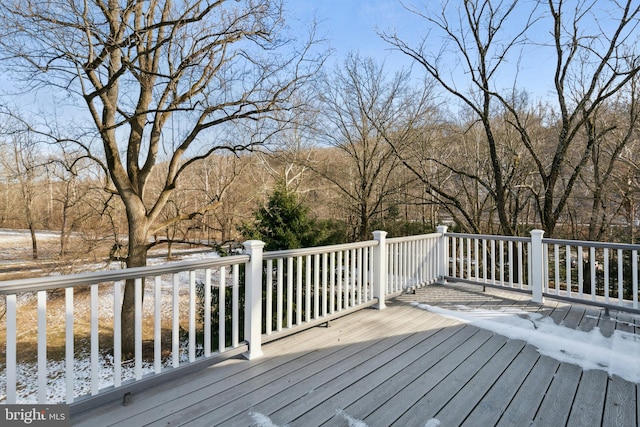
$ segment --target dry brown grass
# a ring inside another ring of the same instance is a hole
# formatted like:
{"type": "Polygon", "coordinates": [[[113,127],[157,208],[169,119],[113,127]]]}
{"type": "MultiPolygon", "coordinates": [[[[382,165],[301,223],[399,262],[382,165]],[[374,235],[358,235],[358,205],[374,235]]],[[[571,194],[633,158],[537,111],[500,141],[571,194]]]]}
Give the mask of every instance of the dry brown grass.
{"type": "MultiPolygon", "coordinates": [[[[17,312],[17,358],[19,362],[36,362],[38,350],[37,297],[35,293],[22,294],[18,299],[17,312]]],[[[47,323],[46,327],[47,349],[47,359],[52,360],[63,360],[65,356],[66,334],[66,306],[64,294],[60,295],[49,292],[47,298],[47,323]]],[[[87,354],[90,348],[91,338],[91,324],[90,295],[89,286],[74,289],[74,353],[79,354],[87,354]]],[[[104,353],[113,354],[114,343],[113,332],[114,312],[113,305],[113,286],[109,284],[99,286],[98,332],[99,350],[104,353]]],[[[145,297],[143,320],[143,360],[153,360],[154,338],[153,298],[145,297]]],[[[161,324],[161,345],[163,356],[168,356],[171,351],[172,329],[171,311],[165,309],[161,324]]],[[[188,303],[181,298],[180,311],[180,328],[183,333],[188,327],[188,303]]],[[[6,348],[6,321],[0,321],[0,339],[1,347],[0,363],[4,364],[6,348]]],[[[5,301],[3,296],[2,301],[2,313],[5,301]]],[[[201,329],[203,325],[196,325],[201,329]]]]}
{"type": "MultiPolygon", "coordinates": [[[[42,234],[38,236],[39,260],[31,260],[31,240],[28,233],[12,233],[9,238],[0,235],[0,281],[25,278],[42,277],[54,274],[58,275],[90,270],[99,270],[107,266],[106,257],[110,248],[109,243],[88,242],[76,237],[70,245],[75,251],[62,258],[59,256],[60,238],[54,234],[42,234]]],[[[38,346],[37,293],[18,294],[17,315],[17,358],[19,362],[36,362],[38,346]]],[[[47,358],[51,360],[61,360],[65,358],[66,329],[64,289],[47,292],[47,358]]],[[[90,289],[88,286],[74,287],[74,350],[76,354],[85,354],[90,350],[91,334],[90,289]]],[[[113,331],[114,315],[113,284],[100,284],[99,289],[99,307],[98,326],[99,348],[102,353],[112,353],[114,345],[113,331]]],[[[153,297],[148,285],[143,307],[143,358],[152,360],[154,340],[153,297]]],[[[171,352],[172,329],[171,308],[163,303],[163,318],[161,324],[161,343],[163,354],[167,355],[171,352]]],[[[6,356],[6,344],[5,296],[0,295],[0,364],[4,364],[6,356]]],[[[180,325],[183,330],[188,328],[187,303],[185,298],[181,298],[180,313],[180,325]]],[[[156,248],[153,253],[161,255],[166,248],[156,248]]],[[[163,294],[168,300],[171,294],[163,294]]],[[[183,249],[176,245],[175,250],[183,249]]],[[[168,287],[164,292],[171,292],[168,287]]]]}

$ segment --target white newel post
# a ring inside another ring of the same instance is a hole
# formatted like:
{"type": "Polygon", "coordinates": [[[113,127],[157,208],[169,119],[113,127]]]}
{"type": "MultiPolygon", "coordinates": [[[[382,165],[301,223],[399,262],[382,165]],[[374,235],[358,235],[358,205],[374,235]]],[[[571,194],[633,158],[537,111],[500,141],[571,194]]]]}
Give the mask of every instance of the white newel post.
{"type": "Polygon", "coordinates": [[[532,295],[532,302],[537,303],[543,303],[543,291],[544,279],[543,274],[545,270],[543,249],[542,240],[544,232],[543,230],[531,230],[531,262],[530,271],[532,295]]]}
{"type": "Polygon", "coordinates": [[[262,271],[264,242],[256,240],[251,240],[244,243],[245,251],[250,257],[250,261],[246,264],[245,279],[245,338],[249,343],[249,352],[244,354],[248,360],[259,358],[263,354],[261,348],[262,322],[262,271]]]}
{"type": "Polygon", "coordinates": [[[438,242],[438,248],[437,252],[438,260],[438,270],[437,274],[439,279],[438,283],[442,284],[446,284],[446,276],[448,276],[448,259],[449,255],[448,244],[448,239],[446,235],[448,228],[447,226],[437,226],[437,231],[440,235],[438,242]]]}
{"type": "Polygon", "coordinates": [[[373,296],[378,299],[377,309],[384,309],[386,306],[385,300],[387,281],[387,262],[386,239],[387,231],[373,231],[374,240],[378,241],[378,245],[373,248],[373,296]]]}

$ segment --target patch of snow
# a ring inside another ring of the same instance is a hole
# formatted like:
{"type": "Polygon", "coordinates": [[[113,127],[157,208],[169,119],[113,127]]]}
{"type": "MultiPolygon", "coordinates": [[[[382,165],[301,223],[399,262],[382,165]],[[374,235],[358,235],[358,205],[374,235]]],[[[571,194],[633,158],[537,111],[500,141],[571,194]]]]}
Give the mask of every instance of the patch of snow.
{"type": "MultiPolygon", "coordinates": [[[[640,320],[640,316],[631,314],[628,315],[633,319],[637,319],[635,323],[629,322],[631,321],[622,320],[615,318],[610,318],[609,320],[615,323],[627,326],[635,327],[636,323],[640,323],[640,322],[637,321],[640,320]]],[[[585,315],[586,318],[594,319],[595,321],[599,320],[599,316],[589,315],[585,315]]]]}
{"type": "Polygon", "coordinates": [[[364,421],[358,420],[352,417],[347,414],[342,410],[339,410],[338,412],[337,410],[337,414],[343,417],[348,422],[348,426],[351,427],[368,427],[366,423],[364,421]]]}
{"type": "MultiPolygon", "coordinates": [[[[277,424],[273,423],[273,421],[267,416],[263,414],[255,412],[251,412],[250,415],[253,420],[253,421],[257,427],[279,427],[277,424]]],[[[287,427],[286,424],[285,426],[281,426],[283,427],[287,427]]]]}
{"type": "MultiPolygon", "coordinates": [[[[37,364],[18,360],[16,371],[17,382],[16,387],[18,403],[35,403],[37,399],[37,364]]],[[[62,402],[66,400],[65,359],[47,360],[47,402],[62,402]]],[[[37,292],[22,292],[17,294],[18,309],[20,313],[18,328],[18,338],[25,334],[36,334],[37,316],[36,308],[37,292]]],[[[88,344],[74,360],[74,393],[76,397],[88,394],[91,390],[91,366],[88,344]]],[[[113,325],[114,307],[122,304],[124,285],[122,287],[119,301],[114,302],[113,284],[99,284],[98,293],[98,317],[100,324],[113,325]]],[[[21,254],[16,254],[17,248],[24,246],[30,249],[28,231],[0,229],[0,256],[6,248],[14,259],[21,254]]],[[[91,300],[88,293],[77,287],[73,301],[74,318],[88,324],[91,317],[91,300]]],[[[189,309],[190,280],[188,271],[176,275],[179,298],[179,312],[183,319],[189,309]]],[[[161,280],[161,296],[160,302],[162,313],[172,313],[174,280],[173,275],[162,275],[161,280]]],[[[99,389],[113,385],[113,360],[109,354],[101,352],[99,358],[99,389]]],[[[144,280],[143,290],[144,294],[142,309],[143,319],[153,318],[155,310],[154,280],[144,280]]],[[[65,309],[64,303],[49,303],[47,309],[47,324],[54,325],[64,321],[65,309]]],[[[200,251],[191,253],[186,250],[180,252],[178,262],[219,258],[219,254],[213,251],[200,251]]],[[[122,269],[123,265],[118,262],[112,262],[106,265],[102,263],[83,264],[83,271],[108,270],[122,269]]],[[[134,378],[134,363],[122,362],[122,381],[134,378]]],[[[188,361],[188,343],[180,341],[180,363],[188,361]]],[[[220,268],[213,268],[211,276],[212,287],[220,287],[220,268]]],[[[38,232],[38,239],[47,238],[56,243],[60,235],[56,233],[38,232]]],[[[6,374],[2,373],[0,377],[0,402],[6,398],[2,394],[6,389],[6,374]]],[[[142,369],[143,375],[153,372],[153,362],[143,361],[142,369]]],[[[161,257],[149,257],[149,265],[166,264],[166,259],[161,257]]],[[[202,268],[196,272],[196,283],[205,283],[205,272],[202,268]]],[[[232,284],[232,275],[227,270],[225,287],[232,284]]],[[[166,358],[163,362],[163,366],[171,366],[171,358],[166,358]]],[[[0,314],[4,308],[5,299],[0,297],[0,314]]],[[[196,350],[201,350],[202,344],[196,342],[196,350]]],[[[49,301],[53,298],[64,298],[64,296],[48,296],[49,301]]],[[[0,370],[6,370],[4,363],[0,363],[0,370]]],[[[166,318],[163,314],[163,322],[166,318]]]]}
{"type": "MultiPolygon", "coordinates": [[[[32,247],[31,236],[29,230],[18,230],[0,229],[0,264],[6,265],[17,264],[32,259],[32,247]]],[[[38,231],[36,234],[40,253],[44,254],[51,250],[56,251],[59,244],[59,233],[54,232],[38,231]]]]}
{"type": "Polygon", "coordinates": [[[438,427],[442,424],[441,423],[438,419],[433,418],[429,420],[428,420],[424,427],[438,427]]]}
{"type": "Polygon", "coordinates": [[[539,314],[515,309],[489,310],[473,309],[463,306],[456,306],[456,311],[414,302],[415,306],[428,311],[491,331],[509,338],[522,340],[536,347],[539,353],[553,358],[561,362],[576,364],[586,370],[595,369],[607,371],[609,375],[616,375],[628,381],[636,383],[640,383],[640,358],[636,355],[640,354],[640,336],[616,329],[610,338],[604,337],[597,327],[588,332],[568,328],[561,325],[556,325],[552,319],[543,317],[539,314]]]}
{"type": "MultiPolygon", "coordinates": [[[[18,403],[37,403],[38,385],[37,372],[38,368],[37,363],[22,362],[18,364],[16,369],[18,403]]],[[[47,360],[47,402],[66,402],[66,360],[47,360]]],[[[73,370],[74,376],[74,396],[88,395],[91,391],[91,360],[87,353],[74,360],[73,370]]],[[[99,388],[114,386],[113,367],[113,358],[109,355],[99,354],[99,371],[98,380],[99,388]]],[[[134,364],[132,361],[123,363],[122,368],[122,382],[135,378],[134,364]]],[[[153,363],[143,362],[142,367],[143,375],[154,371],[153,363]]],[[[6,390],[6,375],[1,375],[0,380],[0,390],[6,390]]],[[[170,366],[169,360],[164,366],[170,366]]]]}
{"type": "MultiPolygon", "coordinates": [[[[18,403],[35,403],[37,399],[37,364],[18,360],[16,371],[16,389],[18,403]]],[[[66,400],[65,358],[47,361],[47,402],[62,402],[66,400]]],[[[89,346],[86,342],[79,355],[75,355],[74,364],[74,394],[77,398],[91,392],[91,364],[89,354],[89,346]]],[[[18,329],[18,338],[24,334],[36,334],[37,317],[36,304],[37,292],[18,293],[18,307],[21,313],[18,329]]],[[[100,284],[98,290],[97,313],[100,324],[113,325],[114,306],[121,306],[123,293],[120,294],[120,300],[114,303],[113,284],[100,284]]],[[[74,294],[74,318],[88,325],[92,316],[91,309],[91,300],[88,293],[79,291],[74,294]]],[[[186,318],[189,308],[189,272],[177,274],[178,305],[181,318],[186,318]]],[[[98,364],[100,389],[113,385],[113,361],[111,356],[105,352],[100,352],[98,364]]],[[[174,280],[172,275],[162,275],[160,302],[162,313],[172,313],[174,280]]],[[[153,319],[155,308],[154,282],[147,280],[144,287],[144,298],[142,308],[143,320],[153,319]]],[[[64,322],[65,305],[49,303],[47,307],[47,322],[54,329],[58,322],[64,322]]],[[[124,362],[122,366],[122,382],[134,378],[134,363],[124,362]]],[[[181,363],[188,362],[188,342],[181,340],[179,347],[179,358],[181,363]]],[[[144,360],[142,364],[142,375],[153,372],[153,361],[144,360]]],[[[212,286],[218,287],[220,282],[219,269],[214,269],[211,274],[212,286]]],[[[6,388],[6,376],[3,372],[0,376],[0,402],[5,398],[2,393],[6,388]]],[[[196,281],[204,282],[204,271],[197,271],[196,281]]],[[[163,366],[167,367],[172,365],[171,358],[163,358],[163,366]]],[[[196,342],[196,351],[202,350],[202,343],[196,342]]],[[[226,286],[230,285],[231,275],[227,274],[226,286]]],[[[6,370],[4,363],[0,363],[0,370],[6,370]]],[[[163,315],[162,319],[166,324],[167,316],[163,315]]]]}

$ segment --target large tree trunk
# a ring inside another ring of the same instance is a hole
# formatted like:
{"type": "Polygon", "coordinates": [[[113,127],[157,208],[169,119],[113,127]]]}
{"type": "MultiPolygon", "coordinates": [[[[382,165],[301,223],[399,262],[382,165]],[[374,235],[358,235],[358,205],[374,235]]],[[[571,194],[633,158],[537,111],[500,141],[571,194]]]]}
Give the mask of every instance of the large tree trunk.
{"type": "Polygon", "coordinates": [[[67,230],[68,222],[69,218],[68,207],[65,202],[62,213],[62,223],[60,229],[61,229],[60,238],[60,256],[63,257],[66,255],[67,244],[68,242],[71,230],[67,230]]]}
{"type": "Polygon", "coordinates": [[[32,244],[32,257],[35,261],[36,260],[38,259],[38,255],[37,238],[35,230],[33,224],[30,223],[29,226],[32,244]]]}
{"type": "MultiPolygon", "coordinates": [[[[134,355],[135,349],[135,280],[126,280],[121,316],[122,334],[121,340],[123,357],[134,355]]],[[[127,268],[140,267],[145,266],[147,262],[148,240],[147,238],[148,228],[146,219],[142,213],[144,219],[136,218],[129,218],[129,236],[128,245],[127,268]]],[[[130,217],[133,214],[129,213],[130,217]]]]}
{"type": "Polygon", "coordinates": [[[360,206],[360,224],[358,232],[359,236],[359,240],[366,240],[369,238],[368,233],[369,225],[368,210],[367,203],[363,202],[360,206]]]}

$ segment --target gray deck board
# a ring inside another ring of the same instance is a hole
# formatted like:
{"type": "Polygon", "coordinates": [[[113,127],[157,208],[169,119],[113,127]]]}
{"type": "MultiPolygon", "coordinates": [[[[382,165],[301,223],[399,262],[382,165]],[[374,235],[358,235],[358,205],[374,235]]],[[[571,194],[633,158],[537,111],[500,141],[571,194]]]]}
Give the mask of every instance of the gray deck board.
{"type": "MultiPolygon", "coordinates": [[[[378,342],[379,346],[371,346],[350,358],[340,358],[342,362],[336,365],[334,360],[328,361],[328,366],[322,370],[315,366],[308,367],[304,380],[295,382],[295,378],[287,377],[287,384],[274,384],[269,386],[252,407],[253,412],[274,414],[286,409],[292,411],[297,406],[302,406],[305,410],[315,402],[324,403],[320,408],[324,409],[330,405],[331,400],[335,400],[335,396],[326,397],[339,388],[337,384],[347,378],[344,373],[352,370],[365,372],[371,370],[370,374],[362,377],[359,381],[365,383],[379,371],[371,369],[378,366],[391,367],[409,363],[415,355],[412,352],[416,347],[426,349],[434,342],[430,339],[439,333],[437,328],[421,334],[401,335],[390,337],[378,342]],[[275,396],[270,391],[273,387],[277,388],[281,386],[287,389],[275,396]]],[[[216,411],[216,420],[242,425],[243,413],[242,407],[237,407],[230,411],[216,411]]],[[[376,378],[378,386],[384,379],[376,378]]],[[[316,420],[320,420],[321,415],[317,414],[316,420]]]]}
{"type": "Polygon", "coordinates": [[[368,416],[383,402],[385,402],[400,392],[408,384],[415,380],[418,372],[430,369],[439,362],[453,352],[457,351],[458,346],[467,341],[471,336],[477,332],[478,329],[460,326],[456,328],[450,328],[442,333],[448,333],[450,337],[447,339],[446,343],[439,344],[415,359],[412,363],[405,367],[395,375],[385,382],[383,386],[372,389],[349,405],[344,408],[344,413],[348,414],[355,419],[364,419],[368,416]]]}
{"type": "Polygon", "coordinates": [[[538,426],[565,425],[568,420],[575,394],[582,374],[582,370],[579,366],[565,363],[561,363],[546,393],[532,425],[538,426]]]}
{"type": "MultiPolygon", "coordinates": [[[[323,385],[322,389],[314,390],[320,394],[320,399],[298,399],[294,405],[288,406],[276,413],[284,416],[299,425],[318,425],[329,420],[339,413],[351,414],[343,409],[365,391],[386,386],[385,380],[393,376],[391,372],[379,372],[385,367],[378,364],[381,360],[371,360],[372,364],[359,366],[365,372],[370,371],[358,381],[350,383],[337,378],[323,385]],[[382,366],[379,368],[375,365],[382,366]]],[[[420,345],[407,350],[400,355],[404,357],[396,357],[392,360],[392,364],[385,364],[388,366],[395,365],[391,370],[403,369],[412,363],[418,353],[428,351],[427,347],[420,345]]],[[[391,353],[400,352],[404,349],[390,349],[391,353]]]]}
{"type": "Polygon", "coordinates": [[[451,394],[455,395],[467,384],[468,380],[476,374],[480,368],[506,344],[507,339],[497,335],[493,335],[490,339],[486,341],[471,355],[440,382],[423,396],[399,418],[395,421],[399,425],[419,425],[431,419],[435,418],[436,414],[445,406],[450,399],[451,394]]]}
{"type": "Polygon", "coordinates": [[[491,338],[491,334],[486,331],[479,330],[464,342],[453,352],[445,359],[441,360],[428,370],[422,373],[418,372],[415,373],[415,379],[389,399],[377,407],[377,409],[364,419],[367,425],[372,426],[386,426],[390,425],[403,414],[417,404],[421,397],[447,377],[450,372],[468,359],[471,355],[491,338]]]}
{"type": "Polygon", "coordinates": [[[620,377],[613,376],[609,381],[602,426],[636,426],[638,421],[636,418],[637,412],[637,401],[636,390],[637,386],[621,379],[620,377]]]}
{"type": "MultiPolygon", "coordinates": [[[[310,407],[311,408],[323,402],[335,393],[335,390],[340,390],[350,384],[350,379],[342,377],[331,381],[323,386],[321,389],[314,391],[313,395],[309,395],[278,411],[274,415],[276,422],[286,422],[289,420],[296,423],[296,425],[309,425],[302,422],[298,423],[296,420],[303,417],[310,407]]],[[[371,367],[364,367],[360,370],[362,374],[370,371],[371,367]]],[[[472,337],[469,341],[470,341],[474,338],[472,337]]]]}
{"type": "Polygon", "coordinates": [[[555,324],[562,325],[565,318],[569,313],[571,305],[564,303],[559,303],[554,306],[552,312],[547,316],[554,320],[555,324]]]}
{"type": "Polygon", "coordinates": [[[578,388],[567,425],[570,427],[579,427],[600,426],[602,422],[602,418],[607,388],[608,376],[606,372],[597,370],[591,370],[583,372],[578,388]]]}
{"type": "Polygon", "coordinates": [[[529,425],[533,420],[553,378],[559,366],[558,362],[546,356],[541,356],[534,366],[496,425],[500,426],[529,425]]]}
{"type": "Polygon", "coordinates": [[[503,373],[499,379],[490,385],[489,391],[483,396],[481,400],[473,409],[461,425],[468,427],[483,426],[491,426],[496,424],[518,391],[522,383],[528,375],[540,356],[534,347],[530,346],[525,346],[503,373]]]}
{"type": "Polygon", "coordinates": [[[639,385],[597,370],[584,371],[579,367],[542,356],[532,345],[420,309],[411,304],[415,301],[454,310],[459,306],[484,310],[517,309],[549,316],[563,326],[588,331],[596,327],[606,336],[615,330],[637,332],[638,317],[611,311],[609,318],[601,308],[577,306],[549,299],[542,305],[532,303],[526,295],[470,285],[449,284],[428,286],[390,300],[385,310],[365,309],[333,321],[331,327],[317,327],[263,345],[264,357],[255,360],[233,359],[136,394],[133,403],[126,407],[114,402],[72,416],[72,425],[96,427],[113,425],[126,426],[247,426],[256,425],[291,426],[425,426],[432,418],[443,426],[542,425],[593,426],[598,425],[635,426],[640,419],[639,385]]]}
{"type": "Polygon", "coordinates": [[[581,322],[585,313],[585,307],[583,306],[572,305],[564,318],[561,323],[562,325],[572,329],[576,329],[581,322]]]}
{"type": "Polygon", "coordinates": [[[373,370],[367,375],[341,389],[335,388],[332,396],[321,404],[308,409],[305,413],[294,421],[298,423],[310,422],[317,426],[327,422],[331,422],[332,418],[341,414],[348,414],[352,417],[357,418],[363,414],[353,414],[358,405],[368,402],[363,408],[372,408],[378,400],[376,399],[371,400],[371,395],[377,391],[388,390],[393,382],[405,372],[413,373],[422,366],[442,358],[433,349],[443,348],[439,344],[458,333],[463,326],[445,328],[430,336],[409,351],[402,353],[390,363],[373,370]],[[424,356],[416,358],[416,354],[421,354],[424,356]]]}
{"type": "MultiPolygon", "coordinates": [[[[512,362],[522,351],[525,346],[525,342],[514,340],[508,340],[491,358],[469,381],[454,397],[449,400],[435,416],[443,425],[460,425],[469,417],[470,413],[479,403],[483,401],[485,396],[501,375],[508,369],[512,362]]],[[[477,419],[474,423],[477,425],[487,425],[485,424],[478,424],[477,419]]]]}

